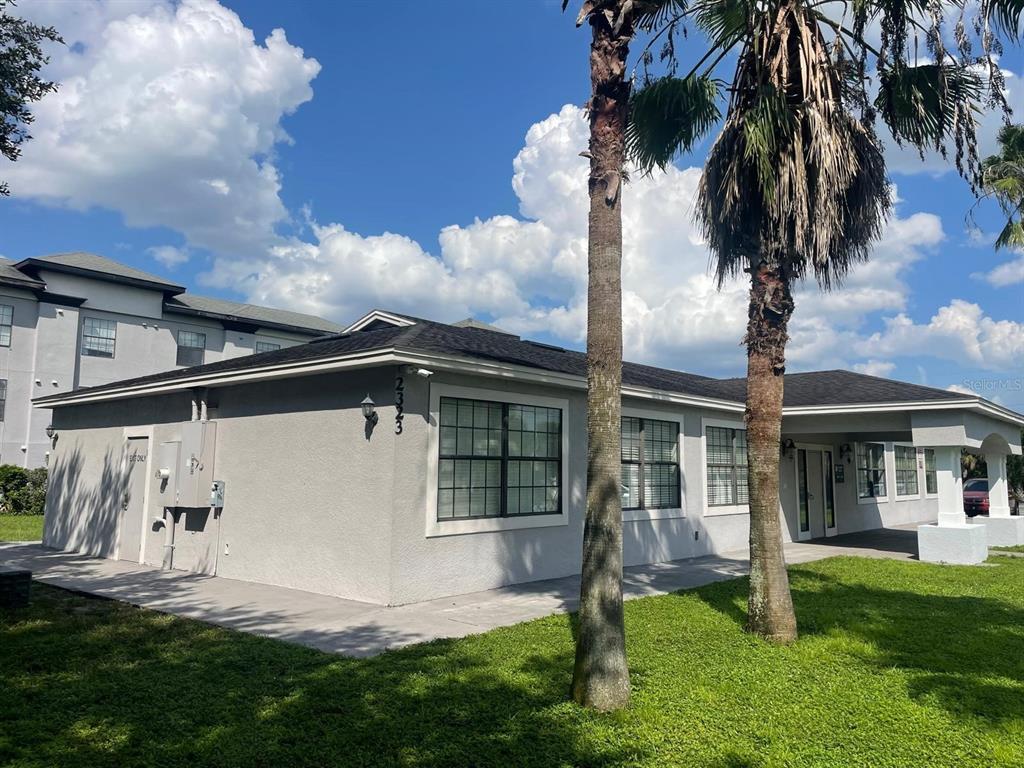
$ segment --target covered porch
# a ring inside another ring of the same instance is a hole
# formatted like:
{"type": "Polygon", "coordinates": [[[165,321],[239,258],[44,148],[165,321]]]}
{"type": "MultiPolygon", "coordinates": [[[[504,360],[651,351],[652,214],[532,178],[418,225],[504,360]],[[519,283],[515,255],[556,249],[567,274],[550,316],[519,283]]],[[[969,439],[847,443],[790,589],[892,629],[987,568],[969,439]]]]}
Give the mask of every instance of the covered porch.
{"type": "Polygon", "coordinates": [[[798,414],[784,417],[780,469],[780,499],[787,538],[796,542],[895,526],[917,527],[921,560],[937,562],[978,563],[986,559],[988,545],[1024,545],[1024,517],[1012,517],[1008,499],[1007,456],[1021,453],[1020,426],[995,415],[939,407],[925,408],[876,408],[871,410],[798,414]],[[969,520],[965,517],[961,468],[962,448],[984,458],[989,469],[990,515],[969,520]]]}

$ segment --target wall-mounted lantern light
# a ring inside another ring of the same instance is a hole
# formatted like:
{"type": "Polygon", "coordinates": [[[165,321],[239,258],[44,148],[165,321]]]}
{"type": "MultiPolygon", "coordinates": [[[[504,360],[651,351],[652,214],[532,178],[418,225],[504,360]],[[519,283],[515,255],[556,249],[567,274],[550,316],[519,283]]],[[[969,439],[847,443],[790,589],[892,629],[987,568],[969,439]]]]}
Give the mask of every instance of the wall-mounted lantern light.
{"type": "Polygon", "coordinates": [[[368,424],[376,425],[378,419],[378,415],[375,410],[375,403],[369,395],[361,402],[361,407],[362,413],[368,424]]]}
{"type": "Polygon", "coordinates": [[[780,451],[783,456],[791,456],[796,448],[796,443],[790,438],[780,440],[780,451]]]}
{"type": "Polygon", "coordinates": [[[54,427],[51,422],[45,429],[45,433],[48,438],[52,440],[56,435],[56,431],[54,427]]]}
{"type": "Polygon", "coordinates": [[[852,453],[852,449],[849,443],[845,443],[840,446],[839,452],[840,458],[850,464],[850,460],[852,453]]]}

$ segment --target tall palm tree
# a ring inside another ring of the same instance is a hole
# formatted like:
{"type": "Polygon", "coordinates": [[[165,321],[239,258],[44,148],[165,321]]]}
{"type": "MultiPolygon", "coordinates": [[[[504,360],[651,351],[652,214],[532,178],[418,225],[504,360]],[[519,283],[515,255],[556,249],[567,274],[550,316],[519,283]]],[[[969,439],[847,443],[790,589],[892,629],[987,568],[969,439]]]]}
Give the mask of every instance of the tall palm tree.
{"type": "Polygon", "coordinates": [[[995,197],[1007,219],[1006,223],[997,238],[995,244],[996,248],[1024,248],[1024,124],[1004,125],[998,136],[1000,153],[986,158],[983,164],[983,184],[986,197],[995,197]]]}
{"type": "Polygon", "coordinates": [[[866,261],[892,206],[882,144],[873,127],[880,117],[898,144],[942,151],[952,143],[957,168],[976,190],[981,185],[981,164],[976,153],[976,115],[983,106],[1006,108],[1003,81],[994,57],[1000,50],[994,31],[1015,37],[1024,7],[1019,0],[982,0],[980,7],[958,0],[695,0],[669,21],[699,27],[710,41],[706,53],[686,76],[667,75],[647,81],[634,96],[628,140],[630,154],[644,171],[664,166],[710,131],[719,120],[722,92],[730,94],[724,123],[706,161],[695,213],[713,255],[718,282],[746,272],[750,281],[746,342],[748,362],[745,422],[748,430],[751,570],[747,630],[775,642],[791,642],[798,634],[783,552],[778,483],[787,328],[794,309],[793,283],[812,274],[826,291],[839,283],[855,263],[866,261]],[[739,52],[734,74],[727,84],[715,78],[715,70],[734,50],[739,52]],[[954,45],[948,49],[942,25],[949,14],[954,16],[954,45]],[[870,23],[881,32],[878,46],[867,38],[870,23]],[[877,93],[869,93],[869,73],[877,76],[877,93]]]}
{"type": "MultiPolygon", "coordinates": [[[[630,43],[637,27],[647,28],[665,18],[668,9],[681,7],[678,0],[584,0],[577,18],[577,27],[589,22],[592,34],[590,50],[591,95],[588,104],[590,126],[589,159],[589,197],[587,355],[588,382],[587,419],[588,451],[586,513],[584,529],[580,603],[576,636],[576,652],[571,693],[576,703],[606,712],[624,707],[629,703],[630,685],[626,656],[622,588],[621,419],[622,318],[621,295],[622,226],[621,192],[624,181],[625,143],[631,85],[626,72],[630,43]]],[[[570,0],[563,0],[563,12],[570,0]]]]}

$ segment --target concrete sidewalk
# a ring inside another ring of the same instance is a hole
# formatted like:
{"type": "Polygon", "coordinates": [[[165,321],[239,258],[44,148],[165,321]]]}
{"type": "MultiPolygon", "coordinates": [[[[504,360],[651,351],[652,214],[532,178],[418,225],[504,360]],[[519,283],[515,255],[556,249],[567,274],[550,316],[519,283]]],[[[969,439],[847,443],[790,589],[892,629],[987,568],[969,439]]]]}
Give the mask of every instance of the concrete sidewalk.
{"type": "MultiPolygon", "coordinates": [[[[0,543],[0,564],[29,568],[39,581],[209,623],[352,656],[370,656],[394,648],[440,638],[461,637],[576,608],[579,590],[579,576],[535,582],[402,606],[388,607],[291,589],[177,571],[162,571],[151,567],[47,549],[36,543],[0,543]]],[[[748,569],[747,552],[742,552],[626,568],[623,587],[627,599],[661,594],[745,575],[748,569]]],[[[794,564],[840,555],[910,559],[916,555],[916,526],[881,530],[786,545],[787,563],[794,564]]]]}

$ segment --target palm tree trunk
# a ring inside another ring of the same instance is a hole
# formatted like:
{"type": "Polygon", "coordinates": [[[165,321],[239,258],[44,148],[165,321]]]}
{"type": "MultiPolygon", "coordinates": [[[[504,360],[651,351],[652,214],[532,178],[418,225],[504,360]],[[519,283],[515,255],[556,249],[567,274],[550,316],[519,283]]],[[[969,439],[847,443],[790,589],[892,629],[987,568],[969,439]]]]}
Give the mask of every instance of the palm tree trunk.
{"type": "Polygon", "coordinates": [[[779,504],[779,468],[787,328],[794,306],[788,276],[779,269],[770,268],[762,262],[752,270],[747,339],[748,359],[746,419],[749,458],[750,552],[750,589],[748,605],[748,631],[774,642],[787,643],[797,639],[797,627],[784,556],[779,504]]]}
{"type": "MultiPolygon", "coordinates": [[[[624,76],[632,27],[627,23],[614,30],[605,14],[597,11],[589,17],[593,32],[590,58],[592,89],[590,108],[590,199],[588,257],[588,331],[587,336],[588,390],[587,419],[588,439],[587,503],[584,533],[581,587],[572,696],[578,704],[603,711],[616,710],[629,704],[630,685],[626,658],[622,590],[622,525],[620,460],[622,337],[621,282],[622,235],[620,195],[630,85],[624,76]]],[[[622,5],[615,1],[612,5],[617,17],[622,5]]]]}

